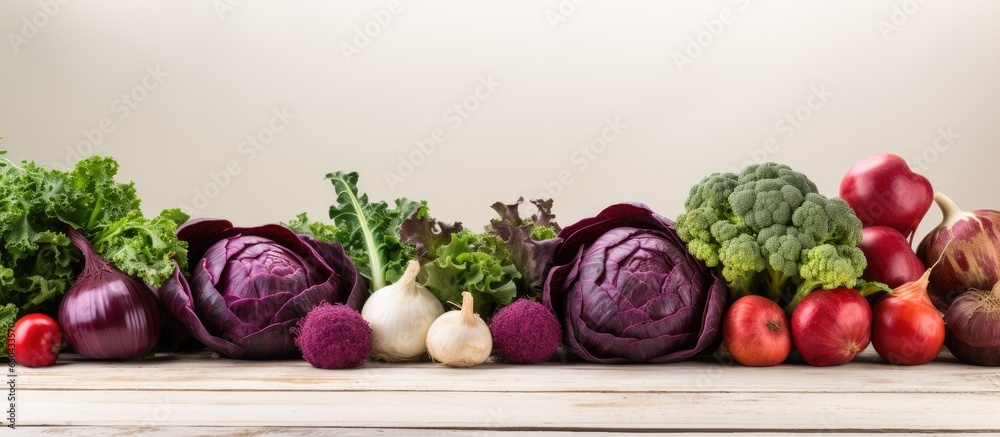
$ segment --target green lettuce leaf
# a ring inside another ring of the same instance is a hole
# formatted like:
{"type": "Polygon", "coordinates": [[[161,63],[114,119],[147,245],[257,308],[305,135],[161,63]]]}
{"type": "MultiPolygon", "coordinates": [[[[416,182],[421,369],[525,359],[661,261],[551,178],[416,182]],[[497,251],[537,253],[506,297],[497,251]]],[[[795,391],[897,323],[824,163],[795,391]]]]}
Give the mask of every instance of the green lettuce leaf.
{"type": "Polygon", "coordinates": [[[449,243],[453,234],[463,230],[462,222],[451,223],[441,222],[429,216],[424,208],[412,213],[401,225],[400,235],[403,241],[415,247],[422,262],[438,259],[437,251],[440,247],[449,243]]]}
{"type": "Polygon", "coordinates": [[[517,295],[517,281],[522,277],[511,259],[503,241],[497,236],[487,233],[473,233],[468,230],[463,230],[452,235],[450,243],[437,248],[437,258],[424,264],[423,268],[427,274],[427,281],[423,284],[442,301],[461,302],[461,292],[468,291],[473,295],[476,312],[487,319],[497,307],[509,304],[517,295]]]}
{"type": "Polygon", "coordinates": [[[560,227],[555,221],[555,216],[551,211],[553,200],[532,200],[531,203],[536,207],[538,212],[527,219],[522,218],[519,211],[524,199],[520,197],[514,204],[494,203],[492,207],[500,217],[492,220],[489,229],[503,241],[517,270],[521,273],[518,290],[520,296],[536,299],[541,296],[543,285],[551,265],[555,249],[561,241],[557,237],[560,227]]]}

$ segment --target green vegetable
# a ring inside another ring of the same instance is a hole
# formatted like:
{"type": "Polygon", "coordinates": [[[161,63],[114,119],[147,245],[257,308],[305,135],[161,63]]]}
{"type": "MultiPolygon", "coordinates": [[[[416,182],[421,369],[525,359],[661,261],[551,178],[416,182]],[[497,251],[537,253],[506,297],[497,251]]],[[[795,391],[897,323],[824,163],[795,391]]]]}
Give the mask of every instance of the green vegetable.
{"type": "Polygon", "coordinates": [[[482,234],[462,229],[461,223],[446,223],[424,216],[413,215],[402,222],[402,240],[417,248],[427,277],[424,285],[443,301],[459,302],[463,291],[470,291],[475,303],[474,311],[487,319],[497,307],[509,304],[518,296],[536,298],[540,296],[544,278],[551,264],[554,250],[560,241],[556,237],[560,228],[554,221],[555,215],[551,213],[552,200],[531,200],[539,212],[527,218],[521,218],[519,210],[524,198],[510,204],[497,202],[491,206],[500,217],[492,220],[482,234]]]}
{"type": "Polygon", "coordinates": [[[862,282],[860,277],[867,263],[858,245],[861,241],[861,223],[849,206],[841,198],[827,198],[819,194],[815,185],[803,174],[793,171],[790,167],[772,162],[748,166],[739,175],[731,173],[714,173],[692,188],[685,204],[685,211],[676,222],[677,232],[692,254],[709,266],[720,270],[733,299],[750,294],[761,294],[775,300],[788,302],[786,308],[790,313],[804,296],[815,289],[850,288],[858,287],[888,289],[884,285],[862,282]]]}
{"type": "Polygon", "coordinates": [[[443,301],[460,302],[463,290],[472,293],[475,312],[485,317],[491,315],[495,307],[510,304],[518,293],[517,282],[521,276],[511,259],[502,239],[490,233],[474,233],[468,230],[462,230],[452,235],[449,243],[436,249],[437,258],[424,264],[423,268],[427,274],[427,279],[424,285],[443,301]]]}
{"type": "Polygon", "coordinates": [[[524,198],[520,198],[513,204],[494,203],[492,207],[500,217],[492,220],[487,230],[503,240],[511,259],[521,276],[518,289],[518,296],[536,299],[540,297],[545,279],[552,264],[554,252],[561,240],[556,238],[561,228],[555,221],[555,216],[551,211],[554,200],[530,200],[538,212],[524,219],[520,214],[520,208],[524,198]]]}
{"type": "Polygon", "coordinates": [[[318,240],[331,243],[335,243],[348,240],[349,234],[346,229],[331,224],[309,220],[307,213],[300,213],[292,220],[287,223],[280,223],[298,234],[311,237],[318,240]]]}
{"type": "Polygon", "coordinates": [[[13,304],[6,304],[0,308],[0,333],[3,337],[2,345],[0,345],[0,357],[8,357],[9,353],[7,349],[8,345],[11,341],[10,336],[10,330],[13,326],[16,320],[17,312],[17,307],[13,304]]]}
{"type": "Polygon", "coordinates": [[[360,194],[357,186],[359,178],[357,173],[334,172],[325,176],[333,184],[338,201],[330,207],[330,217],[333,221],[332,225],[308,221],[307,214],[299,214],[296,219],[282,225],[300,234],[308,235],[323,241],[341,243],[346,252],[357,265],[359,273],[367,280],[371,293],[398,280],[405,270],[407,261],[416,258],[417,252],[414,247],[401,241],[399,235],[401,223],[412,214],[426,216],[427,210],[426,202],[409,200],[405,198],[397,199],[393,208],[385,202],[370,202],[366,194],[360,194]]]}
{"type": "Polygon", "coordinates": [[[74,227],[89,240],[101,256],[129,275],[138,277],[157,288],[174,272],[174,261],[184,267],[186,260],[186,244],[175,237],[173,232],[189,217],[178,210],[166,210],[158,218],[146,219],[139,208],[140,202],[132,183],[124,184],[114,181],[119,167],[112,158],[95,156],[82,160],[69,172],[47,169],[32,162],[24,162],[19,166],[4,158],[0,158],[0,237],[4,250],[0,251],[0,302],[13,304],[23,310],[38,309],[52,305],[69,288],[75,277],[81,253],[71,244],[65,232],[66,226],[74,227]]]}

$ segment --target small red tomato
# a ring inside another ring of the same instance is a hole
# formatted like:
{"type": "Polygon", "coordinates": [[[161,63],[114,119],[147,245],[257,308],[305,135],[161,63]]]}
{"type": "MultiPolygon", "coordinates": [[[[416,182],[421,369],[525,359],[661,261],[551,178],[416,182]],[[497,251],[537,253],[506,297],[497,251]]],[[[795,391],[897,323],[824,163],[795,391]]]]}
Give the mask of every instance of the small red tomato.
{"type": "Polygon", "coordinates": [[[738,362],[744,365],[757,367],[778,365],[785,361],[790,352],[792,343],[788,321],[783,309],[771,300],[761,296],[752,295],[740,298],[728,309],[723,326],[723,341],[731,356],[738,362]]]}
{"type": "Polygon", "coordinates": [[[54,364],[58,357],[61,340],[61,335],[59,327],[55,320],[48,316],[36,313],[27,315],[19,319],[14,325],[14,359],[17,364],[29,367],[44,367],[54,364]]]}

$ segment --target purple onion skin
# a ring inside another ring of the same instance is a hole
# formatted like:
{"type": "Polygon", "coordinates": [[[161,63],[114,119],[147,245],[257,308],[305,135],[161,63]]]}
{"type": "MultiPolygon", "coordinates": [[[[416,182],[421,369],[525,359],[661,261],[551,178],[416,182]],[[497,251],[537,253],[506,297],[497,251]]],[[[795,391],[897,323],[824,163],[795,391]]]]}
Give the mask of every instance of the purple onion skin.
{"type": "Polygon", "coordinates": [[[1000,308],[1000,283],[991,290],[970,290],[954,299],[945,314],[947,330],[946,335],[946,344],[953,355],[963,363],[984,366],[1000,366],[1000,317],[996,316],[1000,308]]]}
{"type": "Polygon", "coordinates": [[[946,311],[954,299],[971,289],[990,290],[1000,279],[1000,211],[990,210],[961,211],[952,201],[938,192],[934,197],[941,208],[944,216],[944,221],[923,239],[917,249],[916,253],[926,266],[932,266],[941,257],[941,262],[932,270],[928,291],[933,302],[940,311],[946,311]],[[947,246],[947,253],[941,256],[947,246]]]}
{"type": "Polygon", "coordinates": [[[143,282],[127,275],[105,261],[94,251],[87,240],[75,230],[69,228],[68,232],[73,243],[84,255],[85,265],[81,274],[62,300],[58,313],[58,321],[64,336],[74,351],[85,357],[97,359],[134,359],[143,357],[155,347],[160,331],[160,319],[157,301],[151,288],[143,282]]]}
{"type": "Polygon", "coordinates": [[[945,344],[954,356],[962,363],[981,366],[1000,366],[1000,346],[982,347],[971,346],[957,339],[955,335],[949,330],[947,333],[945,344]]]}

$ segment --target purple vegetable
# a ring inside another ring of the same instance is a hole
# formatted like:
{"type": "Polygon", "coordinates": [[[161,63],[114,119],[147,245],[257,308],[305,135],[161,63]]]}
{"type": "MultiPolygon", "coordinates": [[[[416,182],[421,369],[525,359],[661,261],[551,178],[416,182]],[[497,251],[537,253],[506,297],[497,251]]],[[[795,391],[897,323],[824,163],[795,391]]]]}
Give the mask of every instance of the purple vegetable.
{"type": "Polygon", "coordinates": [[[160,289],[160,298],[176,319],[198,340],[215,352],[230,358],[257,359],[284,357],[297,351],[291,330],[310,310],[324,302],[345,303],[353,309],[361,308],[367,287],[359,276],[355,266],[339,244],[333,244],[298,235],[284,227],[271,225],[249,228],[239,228],[224,220],[204,219],[189,222],[178,230],[178,238],[189,243],[190,281],[178,272],[160,289]]]}
{"type": "Polygon", "coordinates": [[[537,302],[526,299],[521,299],[500,309],[493,317],[489,325],[493,342],[493,354],[502,361],[517,364],[537,364],[551,359],[557,351],[561,341],[562,333],[560,324],[550,309],[537,302]]]}
{"type": "Polygon", "coordinates": [[[316,368],[327,369],[342,369],[362,366],[371,354],[371,329],[368,324],[357,311],[344,305],[322,304],[308,313],[292,331],[296,336],[295,342],[300,349],[304,359],[316,368]]]}
{"type": "Polygon", "coordinates": [[[82,235],[71,227],[66,228],[72,242],[83,254],[85,261],[83,270],[60,303],[58,321],[66,338],[73,350],[85,357],[99,359],[131,359],[140,358],[153,349],[159,337],[160,325],[158,305],[153,291],[147,284],[120,271],[100,257],[82,235]]]}
{"type": "Polygon", "coordinates": [[[558,236],[564,240],[555,253],[555,266],[550,272],[544,287],[543,303],[553,309],[562,323],[568,351],[586,360],[601,363],[646,362],[671,362],[691,357],[712,345],[718,335],[725,307],[726,291],[723,282],[709,269],[687,252],[684,244],[676,234],[673,222],[652,212],[647,206],[639,204],[617,204],[607,208],[596,217],[585,219],[562,230],[558,236]]]}

